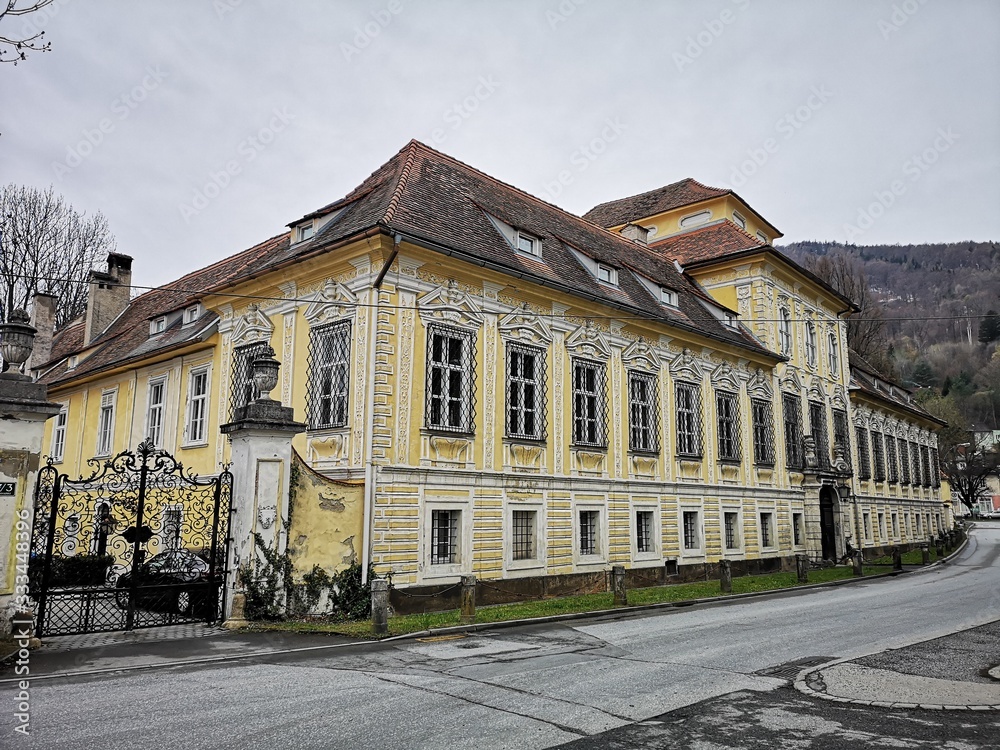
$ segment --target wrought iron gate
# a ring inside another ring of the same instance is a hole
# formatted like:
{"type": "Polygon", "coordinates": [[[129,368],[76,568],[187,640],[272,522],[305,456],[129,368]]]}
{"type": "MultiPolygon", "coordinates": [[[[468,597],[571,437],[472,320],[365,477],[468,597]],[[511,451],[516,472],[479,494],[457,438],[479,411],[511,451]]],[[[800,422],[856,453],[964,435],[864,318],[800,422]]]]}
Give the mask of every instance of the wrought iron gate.
{"type": "Polygon", "coordinates": [[[40,470],[35,496],[29,583],[36,606],[36,635],[49,635],[125,630],[186,622],[218,620],[223,612],[233,476],[227,468],[216,478],[201,478],[189,472],[173,456],[147,441],[106,461],[90,460],[91,475],[72,480],[50,461],[40,470]]]}

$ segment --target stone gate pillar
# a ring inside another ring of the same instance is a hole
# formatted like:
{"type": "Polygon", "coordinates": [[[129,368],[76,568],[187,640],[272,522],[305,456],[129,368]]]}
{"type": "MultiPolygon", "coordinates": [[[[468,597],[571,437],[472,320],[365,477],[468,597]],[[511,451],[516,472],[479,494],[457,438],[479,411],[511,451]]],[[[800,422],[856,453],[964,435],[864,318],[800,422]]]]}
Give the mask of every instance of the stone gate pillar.
{"type": "Polygon", "coordinates": [[[0,349],[10,370],[0,373],[0,635],[10,634],[12,616],[19,610],[26,609],[27,571],[30,549],[34,485],[40,461],[45,421],[59,412],[60,405],[47,402],[47,388],[19,373],[18,368],[30,356],[35,329],[27,324],[28,316],[22,311],[13,311],[7,324],[0,325],[0,349]]]}
{"type": "Polygon", "coordinates": [[[293,410],[270,398],[268,394],[277,384],[277,374],[280,363],[275,359],[273,350],[268,346],[252,364],[253,379],[261,398],[236,410],[233,422],[221,426],[220,431],[230,437],[233,480],[232,508],[228,568],[232,572],[227,581],[226,610],[223,614],[227,626],[237,627],[244,623],[245,588],[239,578],[240,567],[263,559],[255,547],[255,535],[260,535],[264,544],[279,553],[284,553],[287,542],[288,501],[291,461],[292,437],[306,430],[306,424],[294,421],[293,410]]]}

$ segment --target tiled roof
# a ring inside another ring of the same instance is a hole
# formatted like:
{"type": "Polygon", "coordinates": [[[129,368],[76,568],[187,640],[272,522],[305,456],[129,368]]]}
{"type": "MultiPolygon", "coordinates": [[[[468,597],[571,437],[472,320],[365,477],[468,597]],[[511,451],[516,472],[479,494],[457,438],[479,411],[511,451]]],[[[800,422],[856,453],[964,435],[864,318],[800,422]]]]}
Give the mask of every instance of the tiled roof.
{"type": "Polygon", "coordinates": [[[853,350],[849,350],[849,362],[851,370],[851,384],[852,390],[857,390],[872,398],[877,399],[927,420],[946,426],[946,423],[928,412],[912,398],[912,392],[892,380],[880,372],[859,354],[853,350]]]}
{"type": "Polygon", "coordinates": [[[651,244],[651,248],[671,259],[675,259],[684,266],[704,261],[719,259],[726,256],[758,248],[766,248],[767,244],[750,235],[728,220],[723,220],[660,240],[651,244]]]}
{"type": "Polygon", "coordinates": [[[680,181],[640,194],[600,204],[584,214],[584,218],[601,226],[612,227],[645,218],[686,205],[729,194],[731,190],[707,186],[691,178],[686,178],[680,181]]]}

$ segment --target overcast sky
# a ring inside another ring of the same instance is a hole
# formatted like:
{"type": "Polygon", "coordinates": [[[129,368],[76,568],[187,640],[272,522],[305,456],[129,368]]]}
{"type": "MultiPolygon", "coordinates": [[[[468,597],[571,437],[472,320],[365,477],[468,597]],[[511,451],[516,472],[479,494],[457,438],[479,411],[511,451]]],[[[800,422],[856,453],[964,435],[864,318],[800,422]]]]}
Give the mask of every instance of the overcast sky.
{"type": "Polygon", "coordinates": [[[163,2],[57,0],[40,18],[4,19],[0,32],[9,35],[32,23],[45,29],[53,50],[0,70],[0,180],[44,188],[51,184],[81,211],[106,213],[120,251],[133,255],[136,284],[161,284],[283,231],[285,224],[344,195],[413,137],[575,213],[690,176],[711,185],[731,187],[786,235],[783,241],[813,239],[881,243],[1000,239],[1000,3],[990,0],[721,0],[670,2],[378,0],[374,3],[291,0],[175,0],[163,2]]]}

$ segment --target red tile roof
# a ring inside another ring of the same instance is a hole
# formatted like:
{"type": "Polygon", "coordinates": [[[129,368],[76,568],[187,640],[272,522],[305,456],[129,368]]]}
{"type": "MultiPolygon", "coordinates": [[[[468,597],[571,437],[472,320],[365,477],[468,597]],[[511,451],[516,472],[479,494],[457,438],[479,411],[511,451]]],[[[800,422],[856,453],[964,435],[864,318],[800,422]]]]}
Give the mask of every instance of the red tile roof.
{"type": "Polygon", "coordinates": [[[852,349],[849,353],[849,361],[851,372],[851,388],[861,392],[870,397],[876,399],[929,421],[945,426],[947,423],[928,412],[912,398],[912,392],[883,374],[860,355],[852,349]]]}
{"type": "Polygon", "coordinates": [[[691,178],[686,178],[680,181],[640,194],[600,204],[584,214],[584,218],[604,227],[618,226],[631,221],[636,221],[683,206],[732,193],[731,190],[707,186],[691,178]]]}
{"type": "Polygon", "coordinates": [[[650,248],[684,265],[710,260],[716,260],[735,253],[739,253],[758,248],[766,248],[768,244],[750,235],[728,220],[723,220],[690,231],[668,237],[651,244],[650,248]]]}

